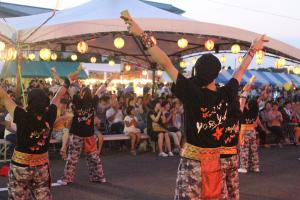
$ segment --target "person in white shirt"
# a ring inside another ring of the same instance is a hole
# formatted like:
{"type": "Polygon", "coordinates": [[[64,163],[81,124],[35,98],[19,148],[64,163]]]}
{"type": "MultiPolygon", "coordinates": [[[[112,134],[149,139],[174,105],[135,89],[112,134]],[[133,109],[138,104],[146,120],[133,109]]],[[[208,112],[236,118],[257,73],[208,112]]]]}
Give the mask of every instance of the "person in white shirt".
{"type": "Polygon", "coordinates": [[[133,115],[135,115],[135,110],[133,106],[129,106],[126,110],[127,115],[124,119],[124,125],[125,123],[124,131],[125,135],[126,135],[130,136],[131,142],[131,154],[135,156],[136,154],[136,150],[140,142],[141,134],[141,130],[137,128],[137,118],[133,115]]]}
{"type": "Polygon", "coordinates": [[[112,101],[112,103],[111,108],[106,111],[106,117],[109,123],[110,129],[110,133],[113,134],[122,134],[123,132],[124,127],[123,120],[124,119],[122,111],[120,108],[118,101],[116,99],[112,101]]]}

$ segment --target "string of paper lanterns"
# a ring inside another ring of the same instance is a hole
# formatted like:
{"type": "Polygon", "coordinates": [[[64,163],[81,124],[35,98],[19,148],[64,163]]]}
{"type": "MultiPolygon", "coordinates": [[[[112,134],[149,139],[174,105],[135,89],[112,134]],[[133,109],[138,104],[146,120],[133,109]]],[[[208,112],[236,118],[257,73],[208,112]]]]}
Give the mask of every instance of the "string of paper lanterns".
{"type": "Polygon", "coordinates": [[[86,53],[88,50],[88,44],[86,42],[82,41],[80,41],[77,45],[77,51],[82,54],[86,53]]]}
{"type": "Polygon", "coordinates": [[[223,63],[225,63],[227,59],[225,55],[222,55],[220,58],[220,62],[223,63]]]}
{"type": "Polygon", "coordinates": [[[74,61],[76,61],[78,57],[77,56],[76,54],[72,54],[71,56],[71,60],[74,61]]]}
{"type": "Polygon", "coordinates": [[[92,63],[96,63],[97,59],[97,58],[93,56],[93,57],[90,58],[90,62],[92,63]]]}
{"type": "Polygon", "coordinates": [[[232,44],[231,51],[233,54],[238,54],[240,51],[240,46],[238,44],[234,44],[233,46],[232,44]]]}
{"type": "Polygon", "coordinates": [[[188,45],[188,40],[184,38],[180,38],[177,42],[178,47],[184,49],[182,48],[186,48],[188,45]]]}
{"type": "Polygon", "coordinates": [[[214,41],[210,39],[206,41],[204,45],[206,49],[210,51],[211,50],[214,48],[214,41]]]}
{"type": "Polygon", "coordinates": [[[55,61],[56,59],[57,61],[57,57],[58,57],[56,53],[52,53],[51,56],[51,60],[55,61]]]}

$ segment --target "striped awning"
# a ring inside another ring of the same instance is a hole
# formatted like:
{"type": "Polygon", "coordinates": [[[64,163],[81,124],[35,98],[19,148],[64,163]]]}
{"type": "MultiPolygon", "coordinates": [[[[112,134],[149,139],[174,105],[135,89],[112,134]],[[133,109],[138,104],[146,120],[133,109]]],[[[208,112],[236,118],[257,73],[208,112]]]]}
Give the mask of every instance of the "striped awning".
{"type": "MultiPolygon", "coordinates": [[[[258,71],[252,70],[247,70],[245,74],[242,79],[241,84],[246,84],[253,75],[257,76],[256,77],[256,81],[255,84],[259,85],[263,85],[267,84],[281,86],[288,82],[289,82],[293,81],[296,85],[300,86],[300,77],[296,75],[292,74],[279,73],[265,72],[258,71]]],[[[217,80],[217,82],[221,83],[225,83],[232,78],[234,71],[232,70],[222,70],[217,80]]]]}

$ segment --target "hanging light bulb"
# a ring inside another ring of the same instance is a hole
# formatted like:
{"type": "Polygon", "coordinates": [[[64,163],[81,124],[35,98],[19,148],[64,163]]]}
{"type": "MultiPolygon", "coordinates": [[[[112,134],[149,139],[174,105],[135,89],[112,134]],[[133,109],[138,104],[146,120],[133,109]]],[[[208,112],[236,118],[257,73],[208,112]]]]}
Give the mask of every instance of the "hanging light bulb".
{"type": "Polygon", "coordinates": [[[256,62],[256,64],[259,65],[261,65],[263,61],[263,59],[258,59],[257,57],[256,62]]]}
{"type": "Polygon", "coordinates": [[[237,59],[238,63],[242,63],[243,59],[243,56],[239,56],[237,59]]]}
{"type": "Polygon", "coordinates": [[[192,64],[195,65],[197,61],[198,60],[194,57],[193,59],[192,57],[192,64]]]}
{"type": "Polygon", "coordinates": [[[15,48],[12,47],[8,49],[6,55],[6,60],[15,60],[17,56],[17,52],[15,48]]]}
{"type": "Polygon", "coordinates": [[[118,37],[114,39],[114,46],[118,49],[122,49],[124,47],[125,43],[124,39],[120,37],[118,37]]]}
{"type": "Polygon", "coordinates": [[[75,54],[71,55],[71,59],[72,61],[76,61],[78,57],[76,56],[78,55],[75,54]]]}
{"type": "Polygon", "coordinates": [[[31,61],[35,59],[35,54],[34,53],[30,53],[28,56],[28,57],[31,61]]]}
{"type": "Polygon", "coordinates": [[[180,38],[182,39],[179,39],[177,43],[179,48],[186,48],[188,45],[188,40],[184,38],[180,38]]]}
{"type": "Polygon", "coordinates": [[[52,53],[51,56],[51,60],[55,61],[56,59],[57,61],[57,54],[56,53],[52,53]]]}
{"type": "Polygon", "coordinates": [[[238,44],[234,44],[233,46],[232,44],[231,51],[233,54],[238,54],[240,51],[240,46],[238,44]]]}
{"type": "Polygon", "coordinates": [[[293,69],[293,73],[299,75],[300,73],[300,67],[299,66],[295,66],[293,69]]]}
{"type": "Polygon", "coordinates": [[[225,63],[227,58],[225,57],[227,56],[223,55],[220,57],[220,62],[223,63],[225,63]]]}
{"type": "Polygon", "coordinates": [[[179,64],[181,68],[186,68],[188,66],[188,62],[184,60],[182,60],[182,62],[181,60],[179,64]]]}
{"type": "Polygon", "coordinates": [[[125,70],[128,71],[132,70],[131,69],[131,65],[127,64],[125,66],[125,70]]]}
{"type": "Polygon", "coordinates": [[[142,73],[143,76],[147,76],[148,72],[147,70],[143,70],[142,73]]]}
{"type": "Polygon", "coordinates": [[[281,58],[278,60],[280,67],[282,67],[286,64],[286,60],[283,58],[281,58]]]}
{"type": "Polygon", "coordinates": [[[160,77],[161,77],[163,73],[162,70],[157,70],[157,76],[160,77]]]}
{"type": "Polygon", "coordinates": [[[3,51],[5,49],[5,45],[6,46],[4,42],[0,41],[0,51],[3,51]]]}
{"type": "Polygon", "coordinates": [[[81,41],[77,44],[77,48],[78,52],[80,52],[82,54],[86,53],[88,50],[88,44],[86,42],[82,41],[81,41]]]}
{"type": "Polygon", "coordinates": [[[260,51],[256,51],[256,58],[258,59],[262,59],[264,56],[264,51],[262,50],[258,50],[260,51]]]}
{"type": "Polygon", "coordinates": [[[90,58],[90,62],[92,63],[96,63],[97,60],[96,57],[95,58],[94,56],[90,58]]]}
{"type": "Polygon", "coordinates": [[[110,59],[112,60],[109,60],[108,64],[111,66],[114,66],[115,64],[115,63],[114,59],[110,59]]]}
{"type": "Polygon", "coordinates": [[[51,51],[49,49],[45,48],[44,48],[40,50],[40,58],[45,61],[50,59],[51,55],[51,51]]]}
{"type": "Polygon", "coordinates": [[[205,44],[205,48],[210,51],[211,50],[214,48],[214,41],[210,39],[206,41],[205,44]]]}

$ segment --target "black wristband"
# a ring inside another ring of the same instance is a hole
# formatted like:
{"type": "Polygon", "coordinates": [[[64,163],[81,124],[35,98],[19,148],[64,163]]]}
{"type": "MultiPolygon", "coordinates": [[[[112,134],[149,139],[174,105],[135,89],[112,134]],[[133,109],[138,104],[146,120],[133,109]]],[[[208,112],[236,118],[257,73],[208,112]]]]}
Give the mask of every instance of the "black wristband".
{"type": "Polygon", "coordinates": [[[63,86],[67,88],[67,90],[70,86],[70,84],[71,84],[69,79],[67,77],[66,79],[65,77],[63,86]]]}

